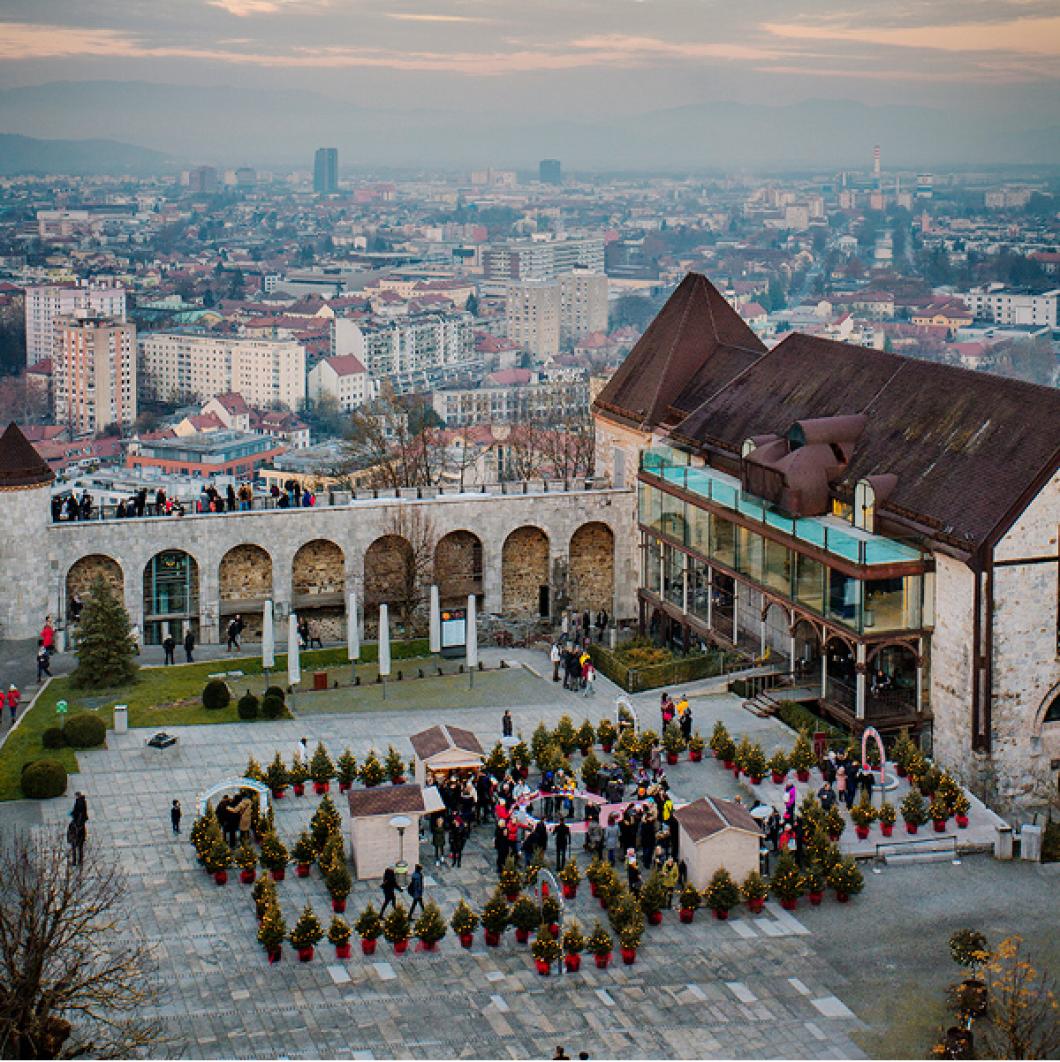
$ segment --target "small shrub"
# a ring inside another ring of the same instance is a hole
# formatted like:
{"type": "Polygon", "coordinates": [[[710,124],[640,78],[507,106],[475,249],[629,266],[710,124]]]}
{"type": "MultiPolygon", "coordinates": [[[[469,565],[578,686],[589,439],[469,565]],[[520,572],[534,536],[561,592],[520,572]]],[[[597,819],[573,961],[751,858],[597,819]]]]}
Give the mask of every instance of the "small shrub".
{"type": "Polygon", "coordinates": [[[98,716],[85,712],[72,715],[67,720],[64,728],[65,742],[75,748],[86,749],[100,746],[104,743],[106,735],[106,725],[98,716]]]}
{"type": "Polygon", "coordinates": [[[65,767],[57,761],[49,759],[43,759],[25,766],[21,776],[21,786],[23,794],[29,799],[49,799],[63,795],[67,788],[67,772],[65,767]]]}
{"type": "Polygon", "coordinates": [[[261,709],[261,714],[263,718],[272,720],[280,718],[284,715],[285,709],[285,705],[283,699],[267,693],[262,702],[261,709]]]}
{"type": "Polygon", "coordinates": [[[239,700],[237,704],[237,711],[238,717],[242,720],[252,720],[257,718],[259,713],[259,705],[258,698],[248,690],[239,700]]]}
{"type": "Polygon", "coordinates": [[[220,710],[225,708],[231,703],[231,693],[226,683],[220,679],[212,679],[206,683],[201,697],[203,705],[207,710],[220,710]]]}
{"type": "Polygon", "coordinates": [[[42,744],[43,748],[52,750],[64,747],[66,743],[63,731],[60,727],[49,727],[42,733],[42,744]]]}
{"type": "Polygon", "coordinates": [[[276,685],[271,685],[265,691],[262,697],[276,697],[283,703],[285,703],[285,692],[283,688],[276,685]]]}

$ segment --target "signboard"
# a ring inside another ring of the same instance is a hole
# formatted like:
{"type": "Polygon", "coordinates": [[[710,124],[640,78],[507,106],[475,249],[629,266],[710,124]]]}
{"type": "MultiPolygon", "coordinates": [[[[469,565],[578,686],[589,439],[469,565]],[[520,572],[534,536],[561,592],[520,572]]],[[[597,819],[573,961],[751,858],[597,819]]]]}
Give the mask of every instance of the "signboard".
{"type": "Polygon", "coordinates": [[[59,700],[56,704],[56,714],[64,715],[68,713],[68,702],[65,700],[59,700]]]}
{"type": "MultiPolygon", "coordinates": [[[[441,611],[441,649],[444,654],[446,650],[455,651],[463,651],[466,646],[466,609],[446,609],[441,611]]],[[[461,655],[457,652],[452,655],[461,655]]]]}

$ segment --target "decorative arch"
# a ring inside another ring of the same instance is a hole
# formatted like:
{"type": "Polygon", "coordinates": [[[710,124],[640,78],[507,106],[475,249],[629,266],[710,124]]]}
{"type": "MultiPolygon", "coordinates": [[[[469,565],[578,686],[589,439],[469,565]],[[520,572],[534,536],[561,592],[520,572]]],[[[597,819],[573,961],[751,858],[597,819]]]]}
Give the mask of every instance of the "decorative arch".
{"type": "Polygon", "coordinates": [[[439,596],[442,607],[454,607],[465,602],[468,596],[472,594],[481,599],[483,592],[483,549],[481,539],[471,531],[460,529],[448,533],[440,539],[435,547],[433,561],[434,581],[439,589],[439,596]]]}
{"type": "Polygon", "coordinates": [[[259,640],[262,632],[264,603],[273,594],[273,564],[271,554],[261,546],[251,543],[243,543],[229,549],[223,556],[219,565],[218,576],[220,611],[219,620],[222,634],[231,617],[239,614],[244,624],[244,637],[252,641],[259,640]]]}
{"type": "Polygon", "coordinates": [[[214,795],[230,790],[249,790],[257,794],[259,814],[263,816],[267,813],[270,801],[270,791],[267,785],[259,781],[245,777],[231,777],[211,785],[200,793],[197,802],[197,813],[200,817],[205,814],[207,804],[214,795]]]}
{"type": "Polygon", "coordinates": [[[919,654],[916,646],[908,641],[900,640],[896,639],[873,644],[870,648],[868,653],[867,660],[870,665],[877,659],[883,651],[888,650],[900,649],[907,651],[912,655],[914,659],[918,658],[919,654]]]}
{"type": "Polygon", "coordinates": [[[1035,717],[1034,733],[1040,735],[1046,727],[1056,725],[1060,731],[1060,683],[1049,690],[1040,705],[1035,717]]]}
{"type": "Polygon", "coordinates": [[[190,631],[199,641],[199,566],[195,557],[184,549],[170,548],[155,553],[146,563],[143,573],[144,644],[160,644],[169,633],[178,642],[190,631]]]}
{"type": "Polygon", "coordinates": [[[512,531],[505,539],[502,549],[502,608],[505,613],[546,616],[551,611],[549,568],[550,543],[547,533],[537,526],[525,525],[512,531]]]}
{"type": "Polygon", "coordinates": [[[569,556],[568,571],[570,605],[576,610],[594,612],[604,611],[609,614],[613,611],[614,591],[614,534],[606,523],[594,521],[582,525],[573,532],[569,544],[569,556]]]}
{"type": "Polygon", "coordinates": [[[100,576],[120,600],[124,601],[124,574],[120,563],[108,555],[100,554],[91,554],[80,558],[71,565],[67,573],[65,583],[65,592],[68,611],[75,594],[84,600],[91,585],[100,576]]]}
{"type": "Polygon", "coordinates": [[[341,547],[329,539],[315,539],[303,544],[295,553],[292,563],[292,590],[295,597],[317,597],[338,595],[340,600],[345,588],[345,556],[341,547]]]}
{"type": "Polygon", "coordinates": [[[364,603],[366,610],[376,610],[380,604],[385,603],[393,609],[407,610],[410,600],[414,600],[417,594],[414,550],[408,539],[398,534],[386,534],[374,540],[364,554],[364,603]]]}

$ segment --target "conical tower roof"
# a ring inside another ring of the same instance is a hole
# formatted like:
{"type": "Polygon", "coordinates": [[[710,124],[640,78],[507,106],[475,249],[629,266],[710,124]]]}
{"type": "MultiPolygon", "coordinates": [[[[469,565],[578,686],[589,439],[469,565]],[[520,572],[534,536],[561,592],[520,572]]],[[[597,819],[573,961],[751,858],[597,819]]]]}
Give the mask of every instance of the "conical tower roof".
{"type": "Polygon", "coordinates": [[[708,279],[701,274],[688,273],[594,402],[597,410],[606,416],[648,431],[667,420],[676,422],[766,353],[766,347],[708,279]],[[687,391],[694,392],[686,402],[681,400],[687,391]]]}
{"type": "Polygon", "coordinates": [[[11,422],[0,438],[0,490],[9,490],[48,485],[54,480],[54,473],[21,431],[15,422],[11,422]]]}

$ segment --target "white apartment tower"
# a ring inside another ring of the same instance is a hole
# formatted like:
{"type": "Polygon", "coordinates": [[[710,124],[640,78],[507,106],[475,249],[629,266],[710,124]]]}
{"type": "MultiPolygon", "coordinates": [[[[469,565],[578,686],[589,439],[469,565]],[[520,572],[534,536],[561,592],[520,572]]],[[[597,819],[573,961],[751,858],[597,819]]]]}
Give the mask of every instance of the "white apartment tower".
{"type": "Polygon", "coordinates": [[[130,425],[137,417],[137,366],[135,325],[112,318],[82,313],[57,318],[55,322],[55,349],[52,357],[53,369],[54,416],[57,423],[68,425],[73,435],[94,434],[111,424],[130,425]]]}
{"type": "Polygon", "coordinates": [[[549,357],[558,353],[560,348],[561,289],[558,281],[526,280],[509,285],[506,298],[507,330],[509,340],[539,358],[549,357]]]}
{"type": "Polygon", "coordinates": [[[568,347],[592,332],[607,331],[609,312],[608,279],[603,273],[579,269],[559,277],[561,303],[560,316],[560,343],[568,347]]]}
{"type": "Polygon", "coordinates": [[[46,285],[26,288],[24,303],[27,358],[27,366],[54,357],[56,340],[55,323],[58,318],[79,313],[88,313],[114,318],[124,322],[126,318],[126,293],[123,287],[84,281],[77,285],[46,285]]]}

